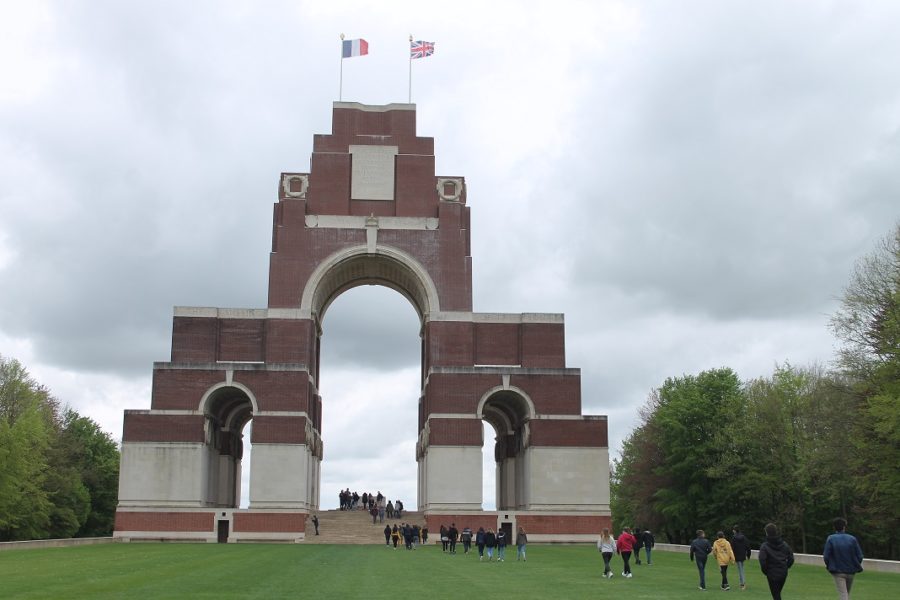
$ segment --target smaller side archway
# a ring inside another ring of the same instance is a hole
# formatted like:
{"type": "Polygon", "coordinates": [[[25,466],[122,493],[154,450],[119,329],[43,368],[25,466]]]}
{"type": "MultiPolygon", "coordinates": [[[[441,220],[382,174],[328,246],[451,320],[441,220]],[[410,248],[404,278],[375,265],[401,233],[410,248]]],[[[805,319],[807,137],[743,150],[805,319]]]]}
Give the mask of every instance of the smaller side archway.
{"type": "Polygon", "coordinates": [[[493,427],[496,435],[493,453],[496,466],[495,489],[496,510],[513,510],[522,508],[527,504],[525,485],[525,449],[528,445],[529,430],[528,423],[534,416],[534,407],[530,398],[521,390],[514,388],[495,388],[483,396],[478,407],[478,416],[493,427]]]}
{"type": "Polygon", "coordinates": [[[244,446],[243,441],[243,430],[257,411],[255,397],[243,386],[232,383],[218,384],[206,392],[200,404],[200,409],[204,416],[204,437],[206,453],[205,457],[207,477],[205,495],[208,505],[225,508],[239,508],[241,496],[241,477],[244,446]]]}

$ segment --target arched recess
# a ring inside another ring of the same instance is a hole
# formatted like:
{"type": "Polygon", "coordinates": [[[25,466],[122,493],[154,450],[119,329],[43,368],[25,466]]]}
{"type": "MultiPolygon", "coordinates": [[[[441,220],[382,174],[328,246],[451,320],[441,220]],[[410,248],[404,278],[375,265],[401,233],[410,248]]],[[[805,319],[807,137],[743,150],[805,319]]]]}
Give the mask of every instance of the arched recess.
{"type": "Polygon", "coordinates": [[[425,268],[412,256],[396,248],[380,245],[372,252],[365,246],[349,248],[333,254],[320,263],[309,279],[301,298],[301,312],[308,313],[315,319],[319,321],[330,303],[342,292],[357,286],[367,284],[380,284],[395,290],[405,296],[415,307],[422,321],[429,313],[440,311],[437,289],[425,268]]]}
{"type": "Polygon", "coordinates": [[[201,399],[200,408],[205,417],[204,426],[205,430],[207,486],[206,493],[207,502],[210,506],[236,508],[239,506],[241,494],[241,476],[243,453],[243,429],[257,411],[256,400],[247,388],[236,383],[221,383],[209,389],[201,399]]]}
{"type": "Polygon", "coordinates": [[[534,416],[534,406],[527,394],[520,389],[508,387],[493,388],[484,395],[479,403],[477,412],[478,416],[492,426],[496,434],[494,448],[494,460],[496,464],[496,474],[495,485],[497,510],[512,510],[524,508],[527,502],[524,486],[525,459],[524,452],[528,444],[529,429],[527,424],[534,416]]]}

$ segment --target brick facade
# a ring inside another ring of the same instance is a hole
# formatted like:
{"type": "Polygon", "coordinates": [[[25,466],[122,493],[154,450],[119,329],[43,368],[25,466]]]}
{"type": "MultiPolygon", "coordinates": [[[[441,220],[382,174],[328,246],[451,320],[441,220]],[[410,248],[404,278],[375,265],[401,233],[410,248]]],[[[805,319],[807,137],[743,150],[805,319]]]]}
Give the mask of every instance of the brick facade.
{"type": "MultiPolygon", "coordinates": [[[[150,527],[211,527],[212,513],[154,512],[152,507],[203,506],[234,509],[234,483],[240,475],[241,427],[253,419],[253,442],[264,446],[252,455],[251,502],[276,513],[234,513],[234,531],[263,533],[294,541],[303,530],[303,515],[318,508],[323,400],[319,393],[319,340],[324,314],[333,299],[353,286],[376,283],[403,290],[420,314],[423,335],[422,382],[418,424],[416,456],[425,465],[420,470],[421,510],[438,514],[446,507],[480,507],[480,495],[461,497],[456,489],[440,490],[441,483],[471,476],[465,469],[478,469],[472,450],[482,445],[482,418],[497,431],[495,455],[508,489],[497,496],[510,507],[532,502],[544,511],[582,506],[580,497],[597,498],[601,482],[587,481],[564,502],[543,473],[529,471],[521,453],[528,445],[592,452],[607,445],[606,419],[582,416],[580,372],[565,365],[565,330],[562,315],[472,313],[471,220],[464,177],[435,175],[434,139],[417,135],[414,105],[369,106],[335,103],[331,134],[315,135],[309,173],[281,173],[274,208],[267,309],[175,308],[170,362],[155,364],[150,411],[125,411],[120,501],[131,510],[147,502],[145,512],[121,513],[115,528],[150,527]],[[170,475],[182,491],[155,499],[136,474],[154,468],[170,475]],[[515,476],[532,478],[531,499],[515,498],[515,476]],[[454,472],[430,473],[428,469],[449,469],[454,472]]],[[[572,521],[557,521],[533,520],[536,529],[575,528],[572,521]]],[[[583,510],[608,511],[608,499],[583,510]]],[[[593,528],[599,521],[593,515],[577,527],[593,528]]]]}
{"type": "Polygon", "coordinates": [[[215,512],[128,512],[119,510],[115,515],[115,531],[175,532],[210,532],[214,531],[215,512]]]}

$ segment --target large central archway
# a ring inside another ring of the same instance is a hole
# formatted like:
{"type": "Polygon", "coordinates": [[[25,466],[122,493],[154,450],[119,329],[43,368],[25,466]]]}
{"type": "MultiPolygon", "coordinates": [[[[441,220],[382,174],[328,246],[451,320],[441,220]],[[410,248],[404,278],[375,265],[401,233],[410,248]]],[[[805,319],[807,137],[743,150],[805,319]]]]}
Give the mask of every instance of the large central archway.
{"type": "Polygon", "coordinates": [[[325,449],[321,469],[321,485],[320,510],[339,508],[338,490],[348,489],[359,492],[383,493],[387,501],[401,499],[407,507],[416,507],[416,476],[415,449],[419,399],[421,394],[421,324],[415,310],[404,296],[384,285],[361,285],[342,292],[329,305],[322,318],[319,388],[323,399],[321,435],[325,449]]]}

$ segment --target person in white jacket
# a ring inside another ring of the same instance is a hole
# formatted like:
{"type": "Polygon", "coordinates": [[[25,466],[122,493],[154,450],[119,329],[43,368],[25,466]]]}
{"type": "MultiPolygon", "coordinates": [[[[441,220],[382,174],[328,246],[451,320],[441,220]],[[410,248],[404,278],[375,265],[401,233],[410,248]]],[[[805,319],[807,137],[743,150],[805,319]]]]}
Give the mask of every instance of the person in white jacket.
{"type": "Polygon", "coordinates": [[[613,572],[610,565],[611,558],[616,552],[616,543],[615,538],[612,537],[608,528],[604,528],[597,543],[597,547],[603,558],[604,562],[604,569],[603,578],[613,578],[613,572]]]}

